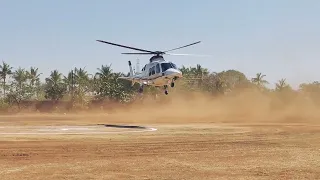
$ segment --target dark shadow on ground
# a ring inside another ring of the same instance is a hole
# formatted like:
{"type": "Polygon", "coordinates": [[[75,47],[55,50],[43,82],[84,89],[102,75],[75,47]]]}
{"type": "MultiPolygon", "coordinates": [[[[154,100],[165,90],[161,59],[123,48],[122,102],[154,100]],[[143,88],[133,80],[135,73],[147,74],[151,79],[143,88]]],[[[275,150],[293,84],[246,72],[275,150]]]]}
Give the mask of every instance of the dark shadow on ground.
{"type": "Polygon", "coordinates": [[[98,124],[96,125],[101,125],[106,127],[119,128],[125,128],[140,129],[146,129],[146,127],[140,126],[135,126],[125,125],[121,125],[107,124],[98,124]]]}

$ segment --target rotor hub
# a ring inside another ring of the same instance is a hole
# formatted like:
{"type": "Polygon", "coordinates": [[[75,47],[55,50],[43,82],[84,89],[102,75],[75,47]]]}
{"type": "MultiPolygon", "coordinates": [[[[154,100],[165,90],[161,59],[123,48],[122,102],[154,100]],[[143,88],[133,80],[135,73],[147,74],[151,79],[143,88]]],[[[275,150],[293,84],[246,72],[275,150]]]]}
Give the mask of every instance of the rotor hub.
{"type": "Polygon", "coordinates": [[[159,56],[163,54],[165,54],[165,52],[159,51],[155,51],[154,54],[157,54],[155,55],[159,56]]]}

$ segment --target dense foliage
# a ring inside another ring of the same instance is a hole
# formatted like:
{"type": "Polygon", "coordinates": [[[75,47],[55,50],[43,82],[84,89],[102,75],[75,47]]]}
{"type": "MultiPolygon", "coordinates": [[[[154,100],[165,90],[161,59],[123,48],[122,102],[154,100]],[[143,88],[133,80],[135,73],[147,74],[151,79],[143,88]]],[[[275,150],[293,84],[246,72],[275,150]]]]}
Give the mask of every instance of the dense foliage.
{"type": "MultiPolygon", "coordinates": [[[[49,101],[55,103],[62,101],[70,102],[68,107],[85,109],[89,107],[91,101],[102,101],[123,103],[125,104],[136,100],[141,97],[138,93],[139,84],[137,84],[132,87],[130,82],[117,78],[125,74],[118,72],[113,72],[112,66],[102,65],[94,74],[90,74],[83,68],[75,68],[65,75],[61,74],[58,70],[53,70],[49,77],[45,77],[45,82],[40,81],[40,72],[38,68],[32,67],[29,69],[19,67],[15,69],[5,62],[0,65],[1,91],[1,111],[7,111],[13,107],[19,110],[23,109],[24,102],[40,102],[49,101]]],[[[301,84],[299,90],[293,90],[284,78],[275,83],[274,89],[269,89],[265,86],[269,83],[266,79],[266,75],[258,72],[255,77],[250,78],[246,77],[244,73],[234,70],[229,70],[221,72],[212,72],[198,64],[196,67],[184,67],[180,68],[184,76],[177,84],[173,91],[188,92],[196,91],[210,94],[213,96],[225,96],[233,92],[237,92],[244,89],[255,89],[260,92],[272,95],[278,95],[282,93],[281,100],[286,101],[292,99],[293,95],[298,94],[313,100],[317,104],[320,91],[320,83],[316,81],[312,83],[305,83],[301,84]]],[[[158,93],[163,94],[163,91],[148,86],[145,91],[146,95],[158,93]]]]}

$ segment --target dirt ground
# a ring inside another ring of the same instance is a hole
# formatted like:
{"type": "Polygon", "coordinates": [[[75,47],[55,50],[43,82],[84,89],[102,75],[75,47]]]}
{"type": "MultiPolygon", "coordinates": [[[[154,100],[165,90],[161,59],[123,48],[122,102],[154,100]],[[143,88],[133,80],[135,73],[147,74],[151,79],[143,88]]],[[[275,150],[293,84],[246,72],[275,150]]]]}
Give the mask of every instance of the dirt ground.
{"type": "MultiPolygon", "coordinates": [[[[105,134],[56,134],[0,134],[0,180],[10,180],[77,179],[240,179],[320,179],[320,112],[311,106],[303,105],[288,106],[280,111],[274,111],[269,102],[260,97],[256,100],[220,100],[213,101],[207,98],[197,97],[197,100],[187,100],[178,99],[165,106],[137,106],[133,108],[109,113],[47,114],[23,114],[0,117],[0,133],[9,132],[8,126],[28,127],[72,125],[81,126],[93,126],[99,124],[126,125],[142,126],[155,128],[157,131],[145,131],[137,132],[129,128],[105,127],[108,131],[115,133],[105,134]]],[[[26,130],[22,128],[15,131],[22,133],[26,130]]]]}

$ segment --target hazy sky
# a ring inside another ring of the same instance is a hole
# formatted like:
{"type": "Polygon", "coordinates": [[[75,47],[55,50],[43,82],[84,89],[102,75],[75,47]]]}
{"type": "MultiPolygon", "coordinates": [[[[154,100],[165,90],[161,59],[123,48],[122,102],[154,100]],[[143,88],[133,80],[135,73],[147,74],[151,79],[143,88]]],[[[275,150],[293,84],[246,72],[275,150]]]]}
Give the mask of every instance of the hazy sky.
{"type": "Polygon", "coordinates": [[[163,0],[159,1],[141,0],[57,0],[53,1],[45,0],[0,0],[0,58],[16,68],[20,66],[27,68],[34,66],[38,67],[44,74],[43,78],[49,75],[51,70],[58,69],[64,74],[74,67],[85,67],[90,73],[94,73],[102,64],[112,64],[115,71],[128,72],[127,60],[140,59],[141,68],[148,60],[149,56],[131,56],[119,54],[123,52],[133,52],[129,50],[100,43],[94,40],[101,39],[152,50],[164,50],[201,40],[200,44],[176,51],[176,53],[209,54],[213,57],[207,58],[172,56],[166,56],[166,59],[174,62],[179,66],[194,66],[198,63],[212,71],[220,71],[230,69],[236,69],[242,71],[250,78],[259,72],[266,74],[267,80],[274,84],[278,79],[285,78],[294,86],[303,81],[309,81],[320,80],[320,1],[316,0],[215,0],[163,0]]]}

